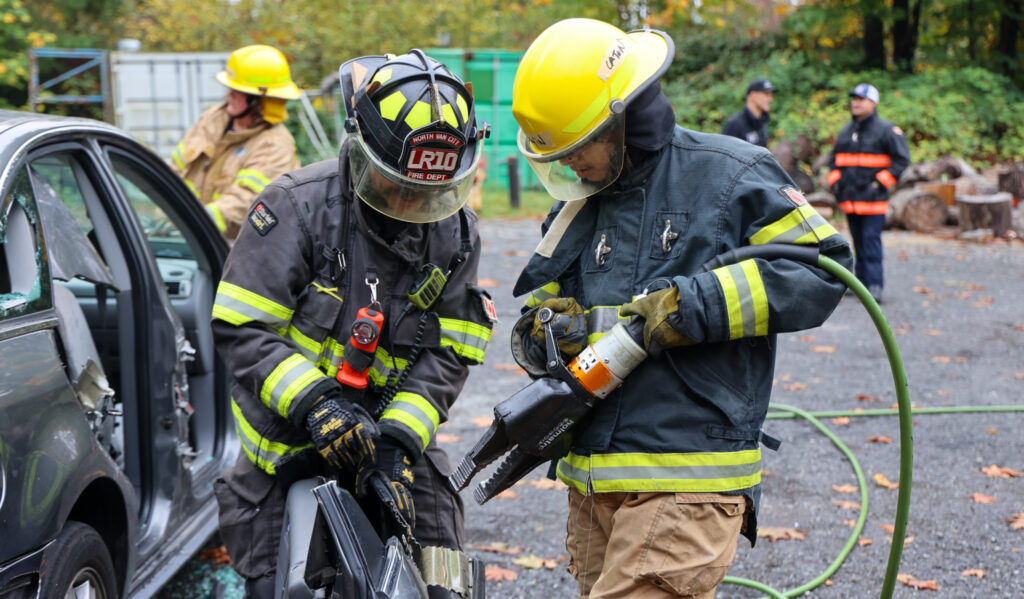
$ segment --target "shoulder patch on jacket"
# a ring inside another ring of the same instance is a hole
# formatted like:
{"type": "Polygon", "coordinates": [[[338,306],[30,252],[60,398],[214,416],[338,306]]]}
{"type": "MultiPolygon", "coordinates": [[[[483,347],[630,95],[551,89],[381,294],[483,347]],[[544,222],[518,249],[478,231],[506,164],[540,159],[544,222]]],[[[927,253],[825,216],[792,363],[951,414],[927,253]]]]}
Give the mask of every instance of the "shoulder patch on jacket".
{"type": "Polygon", "coordinates": [[[902,129],[898,126],[893,125],[892,130],[895,134],[900,135],[904,135],[904,133],[902,129]]]}
{"type": "Polygon", "coordinates": [[[779,193],[792,204],[798,207],[807,205],[807,201],[803,194],[798,190],[790,186],[779,188],[779,193]]]}
{"type": "Polygon", "coordinates": [[[265,236],[278,222],[277,218],[263,202],[258,202],[250,211],[248,217],[249,222],[253,227],[261,236],[265,236]]]}

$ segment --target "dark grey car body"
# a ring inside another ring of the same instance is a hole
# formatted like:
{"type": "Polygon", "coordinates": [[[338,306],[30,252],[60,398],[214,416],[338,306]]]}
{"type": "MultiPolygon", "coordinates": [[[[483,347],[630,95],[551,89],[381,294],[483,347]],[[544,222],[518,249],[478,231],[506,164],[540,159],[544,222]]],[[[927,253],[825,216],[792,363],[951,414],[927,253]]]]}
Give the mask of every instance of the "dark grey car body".
{"type": "Polygon", "coordinates": [[[208,323],[215,289],[228,248],[201,204],[158,157],[118,129],[101,122],[0,111],[0,598],[44,596],[47,572],[54,571],[62,531],[81,522],[96,531],[110,556],[116,580],[115,597],[151,596],[211,534],[218,523],[212,483],[238,455],[227,394],[228,376],[215,354],[208,323]]]}

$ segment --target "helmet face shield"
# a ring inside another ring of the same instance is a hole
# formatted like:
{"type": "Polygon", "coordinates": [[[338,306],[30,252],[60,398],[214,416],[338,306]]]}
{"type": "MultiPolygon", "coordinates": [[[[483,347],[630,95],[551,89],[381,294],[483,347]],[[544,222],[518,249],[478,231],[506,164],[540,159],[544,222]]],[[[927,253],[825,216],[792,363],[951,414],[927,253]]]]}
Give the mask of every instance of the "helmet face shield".
{"type": "Polygon", "coordinates": [[[617,179],[623,168],[624,154],[625,113],[612,111],[608,119],[587,136],[560,150],[544,154],[537,152],[524,131],[520,129],[517,140],[520,151],[549,194],[555,199],[561,201],[573,201],[587,198],[607,187],[617,179]]]}
{"type": "MultiPolygon", "coordinates": [[[[418,173],[412,173],[416,178],[398,174],[378,159],[367,147],[358,132],[348,137],[348,150],[351,182],[355,192],[362,201],[385,216],[405,222],[422,223],[438,221],[455,214],[467,201],[478,166],[480,153],[479,148],[470,167],[457,175],[438,181],[427,180],[418,173]]],[[[446,155],[442,153],[435,158],[423,156],[415,157],[420,160],[432,159],[443,165],[446,155]]]]}

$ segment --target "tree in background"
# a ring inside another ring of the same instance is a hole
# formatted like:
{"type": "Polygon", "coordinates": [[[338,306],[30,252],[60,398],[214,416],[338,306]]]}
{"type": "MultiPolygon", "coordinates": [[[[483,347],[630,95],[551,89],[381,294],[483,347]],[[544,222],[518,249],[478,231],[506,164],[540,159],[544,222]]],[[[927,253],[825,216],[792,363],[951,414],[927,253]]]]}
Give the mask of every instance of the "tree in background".
{"type": "Polygon", "coordinates": [[[0,108],[16,108],[26,104],[29,73],[26,51],[31,47],[42,47],[53,42],[57,39],[56,35],[39,27],[38,22],[21,0],[0,0],[0,108]]]}

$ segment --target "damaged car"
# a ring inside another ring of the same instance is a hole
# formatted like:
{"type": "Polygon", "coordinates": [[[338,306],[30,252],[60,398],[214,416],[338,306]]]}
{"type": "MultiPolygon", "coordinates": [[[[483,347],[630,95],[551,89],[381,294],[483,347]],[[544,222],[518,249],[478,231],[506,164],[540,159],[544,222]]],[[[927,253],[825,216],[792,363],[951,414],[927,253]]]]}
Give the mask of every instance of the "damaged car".
{"type": "Polygon", "coordinates": [[[215,289],[228,248],[203,207],[161,159],[118,128],[96,121],[0,110],[0,540],[0,597],[144,597],[152,595],[216,530],[217,512],[211,484],[238,455],[228,395],[229,375],[215,354],[209,323],[215,289]]]}

